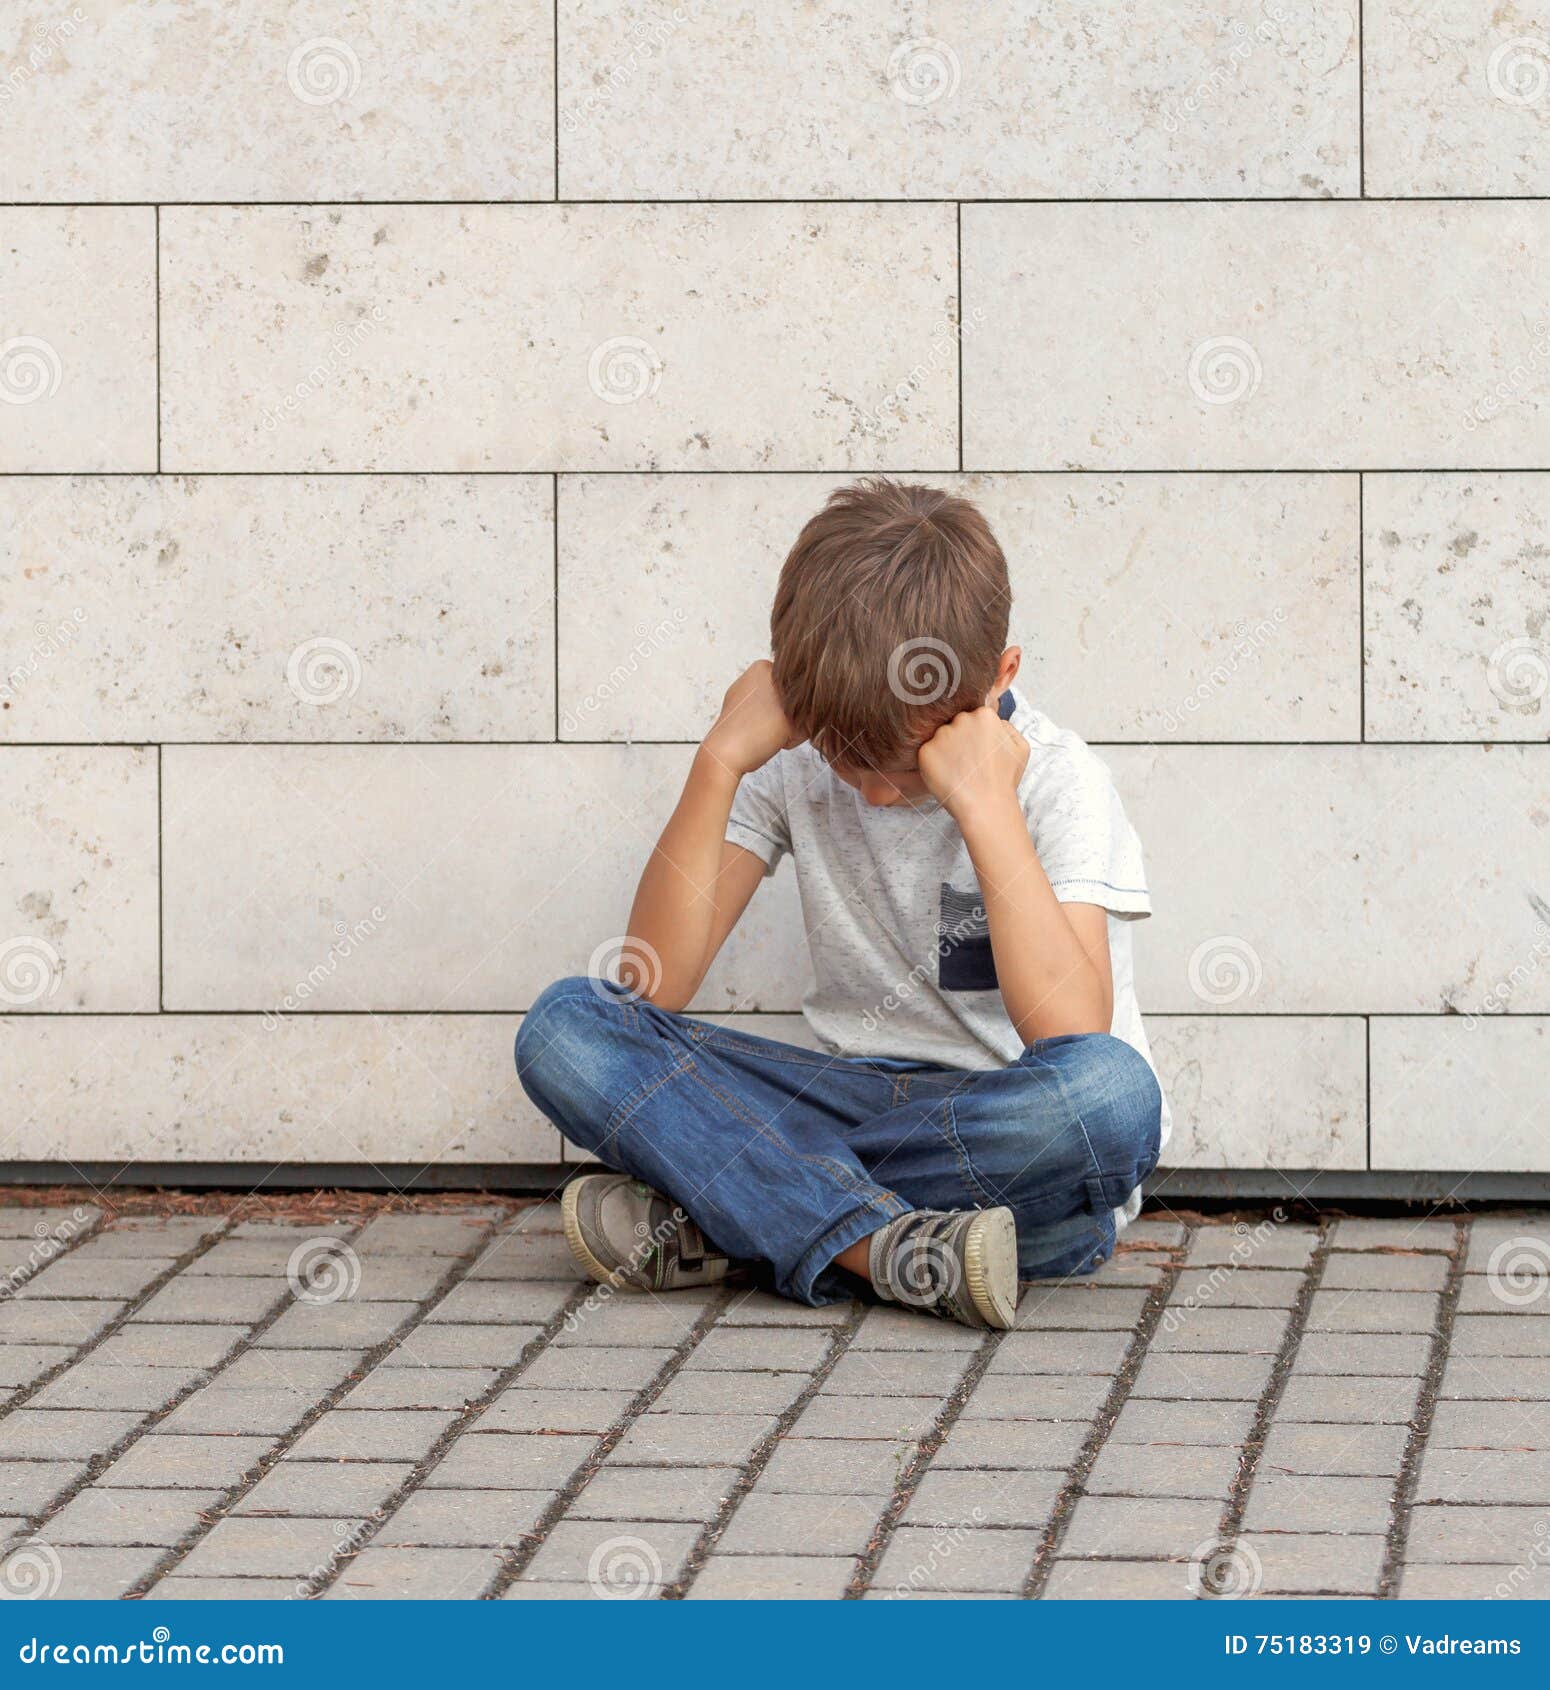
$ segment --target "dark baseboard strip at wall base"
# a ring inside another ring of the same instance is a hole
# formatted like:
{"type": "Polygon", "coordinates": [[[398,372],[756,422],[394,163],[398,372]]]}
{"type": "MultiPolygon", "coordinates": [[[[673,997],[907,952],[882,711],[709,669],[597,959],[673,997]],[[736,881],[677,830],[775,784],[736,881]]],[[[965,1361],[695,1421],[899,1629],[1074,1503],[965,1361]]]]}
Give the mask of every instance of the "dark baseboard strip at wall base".
{"type": "MultiPolygon", "coordinates": [[[[314,1163],[258,1167],[229,1163],[0,1162],[0,1185],[44,1185],[103,1189],[161,1187],[189,1190],[288,1191],[317,1188],[340,1188],[376,1192],[492,1192],[518,1196],[548,1196],[586,1164],[394,1164],[378,1165],[314,1163]]],[[[1550,1173],[1475,1173],[1344,1170],[1226,1170],[1178,1169],[1160,1171],[1147,1182],[1147,1193],[1161,1206],[1286,1203],[1358,1205],[1452,1206],[1470,1203],[1550,1203],[1550,1173]]]]}

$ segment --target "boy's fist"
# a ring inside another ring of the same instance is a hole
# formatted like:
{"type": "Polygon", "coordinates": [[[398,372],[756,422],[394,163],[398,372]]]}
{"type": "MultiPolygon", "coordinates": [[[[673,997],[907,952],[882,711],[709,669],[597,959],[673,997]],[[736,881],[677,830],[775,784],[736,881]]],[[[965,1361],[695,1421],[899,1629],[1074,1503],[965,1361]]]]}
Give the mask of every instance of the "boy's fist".
{"type": "Polygon", "coordinates": [[[1028,761],[1031,748],[1023,735],[990,707],[959,713],[920,746],[917,756],[919,773],[932,794],[961,824],[963,817],[1014,795],[1028,761]]]}
{"type": "Polygon", "coordinates": [[[772,665],[767,659],[753,663],[727,690],[718,719],[704,740],[704,748],[740,777],[763,766],[778,752],[801,742],[784,711],[774,684],[772,665]]]}

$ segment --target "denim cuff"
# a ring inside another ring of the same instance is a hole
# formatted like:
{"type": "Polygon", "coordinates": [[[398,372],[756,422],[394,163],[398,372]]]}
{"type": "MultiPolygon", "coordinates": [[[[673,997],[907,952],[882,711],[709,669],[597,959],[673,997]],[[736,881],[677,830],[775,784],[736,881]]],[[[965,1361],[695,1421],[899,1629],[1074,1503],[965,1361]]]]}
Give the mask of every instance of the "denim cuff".
{"type": "Polygon", "coordinates": [[[801,1257],[783,1290],[788,1295],[815,1307],[852,1299],[854,1294],[841,1276],[841,1271],[827,1272],[835,1256],[879,1229],[913,1207],[895,1194],[879,1190],[877,1196],[850,1211],[801,1257]]]}

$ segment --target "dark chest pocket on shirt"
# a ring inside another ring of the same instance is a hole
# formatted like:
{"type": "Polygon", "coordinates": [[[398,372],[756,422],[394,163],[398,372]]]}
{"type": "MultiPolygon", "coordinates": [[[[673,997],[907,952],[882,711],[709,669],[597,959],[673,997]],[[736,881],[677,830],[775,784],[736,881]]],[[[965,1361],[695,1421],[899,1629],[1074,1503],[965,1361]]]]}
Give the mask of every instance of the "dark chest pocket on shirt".
{"type": "Polygon", "coordinates": [[[940,887],[940,901],[937,931],[938,982],[940,990],[958,992],[998,990],[998,984],[986,915],[977,890],[965,893],[944,882],[940,887]]]}

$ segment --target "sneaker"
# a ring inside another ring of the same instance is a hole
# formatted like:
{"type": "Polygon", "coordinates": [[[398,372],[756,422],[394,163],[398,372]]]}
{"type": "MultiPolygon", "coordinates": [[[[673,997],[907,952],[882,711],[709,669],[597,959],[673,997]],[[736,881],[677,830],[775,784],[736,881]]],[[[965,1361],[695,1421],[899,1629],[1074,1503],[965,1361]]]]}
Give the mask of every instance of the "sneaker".
{"type": "Polygon", "coordinates": [[[630,1292],[655,1292],[717,1284],[727,1277],[734,1264],[711,1244],[682,1208],[651,1187],[624,1174],[606,1173],[578,1177],[562,1192],[562,1218],[568,1246],[590,1278],[613,1289],[630,1292]]]}
{"type": "Polygon", "coordinates": [[[893,1220],[871,1237],[868,1268],[875,1289],[881,1297],[977,1328],[1011,1329],[1018,1297],[1016,1229],[1013,1214],[1007,1206],[988,1209],[947,1212],[916,1210],[893,1220]]]}

